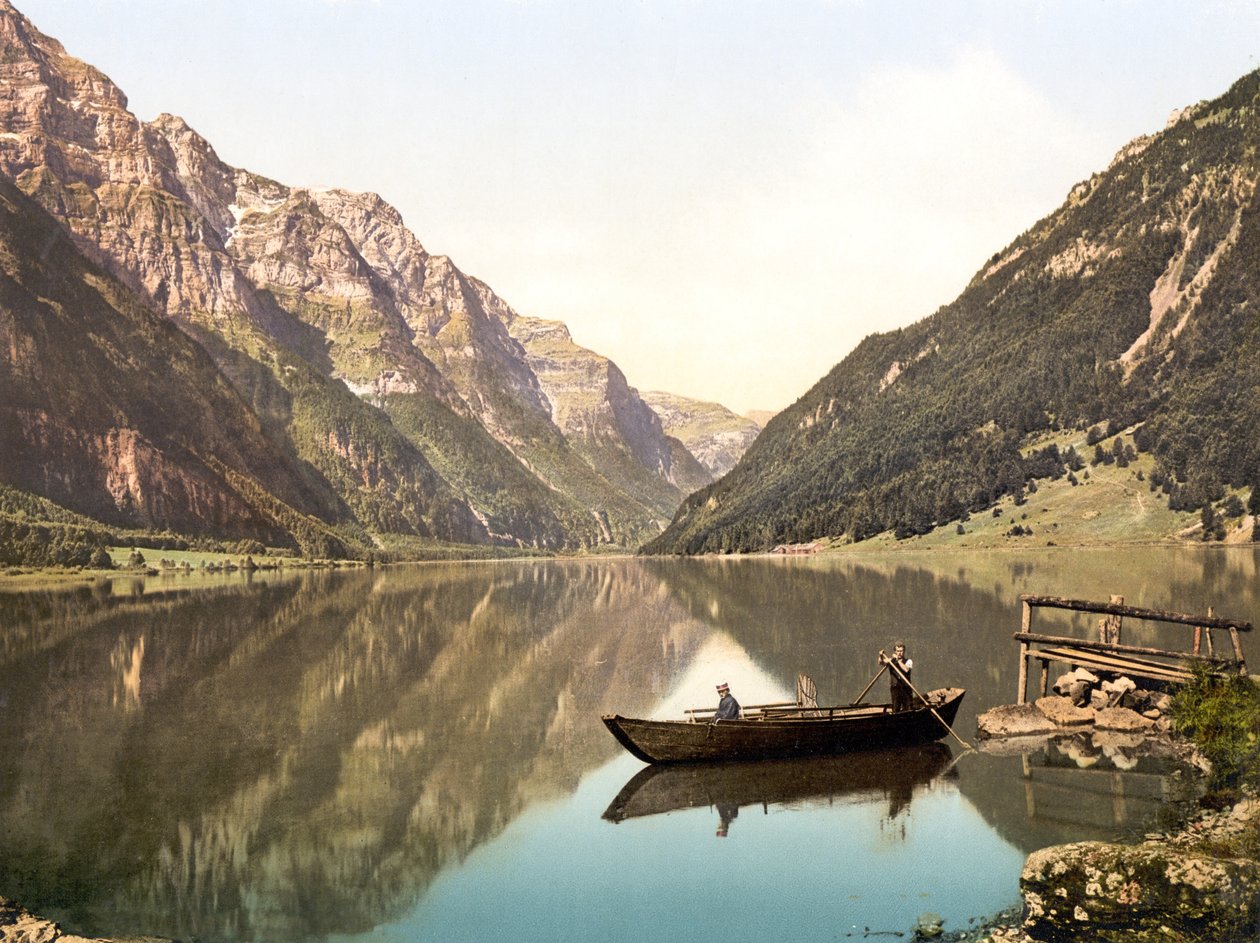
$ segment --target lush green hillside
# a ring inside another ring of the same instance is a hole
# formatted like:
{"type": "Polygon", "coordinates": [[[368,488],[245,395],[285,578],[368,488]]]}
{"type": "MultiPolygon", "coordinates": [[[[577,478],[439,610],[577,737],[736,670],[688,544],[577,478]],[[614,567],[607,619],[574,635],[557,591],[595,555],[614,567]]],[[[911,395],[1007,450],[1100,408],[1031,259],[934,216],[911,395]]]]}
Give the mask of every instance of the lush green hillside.
{"type": "Polygon", "coordinates": [[[826,536],[858,541],[886,531],[904,537],[922,534],[1026,493],[1028,482],[1067,474],[1058,448],[1029,453],[1027,443],[1058,430],[1137,426],[1133,449],[1148,454],[1156,484],[1175,509],[1194,509],[1226,499],[1226,486],[1248,489],[1260,481],[1260,223],[1254,203],[1260,165],[1259,75],[1251,73],[1218,100],[1188,109],[1162,133],[1130,143],[1107,170],[1076,186],[1062,207],[987,261],[959,298],[910,328],[869,337],[790,408],[774,418],[730,475],[689,497],[666,533],[647,547],[651,553],[750,550],[826,536]]]}

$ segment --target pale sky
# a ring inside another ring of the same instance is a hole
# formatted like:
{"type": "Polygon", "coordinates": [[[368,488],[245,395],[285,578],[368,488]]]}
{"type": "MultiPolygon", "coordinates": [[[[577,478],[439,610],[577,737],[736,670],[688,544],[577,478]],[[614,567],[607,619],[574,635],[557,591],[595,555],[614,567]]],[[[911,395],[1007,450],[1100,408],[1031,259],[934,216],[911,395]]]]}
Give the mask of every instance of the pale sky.
{"type": "Polygon", "coordinates": [[[1161,130],[1171,110],[1221,93],[1260,62],[1260,3],[1240,2],[849,0],[626,0],[13,0],[36,25],[112,77],[145,121],[164,111],[182,116],[230,162],[294,186],[325,185],[376,191],[397,207],[426,248],[483,280],[522,314],[565,321],[577,342],[613,359],[640,390],[665,390],[745,410],[782,408],[796,399],[868,334],[914,323],[955,298],[985,260],[1062,202],[1071,186],[1106,167],[1114,153],[1136,135],[1161,130]]]}

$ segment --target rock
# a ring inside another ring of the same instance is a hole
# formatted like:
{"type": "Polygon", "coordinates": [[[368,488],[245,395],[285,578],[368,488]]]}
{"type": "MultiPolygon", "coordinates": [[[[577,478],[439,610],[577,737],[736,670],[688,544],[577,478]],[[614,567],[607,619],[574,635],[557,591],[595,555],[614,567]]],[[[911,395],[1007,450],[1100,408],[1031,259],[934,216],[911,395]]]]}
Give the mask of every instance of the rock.
{"type": "Polygon", "coordinates": [[[915,940],[930,940],[941,936],[943,931],[943,919],[938,913],[924,913],[919,916],[913,929],[915,940]]]}
{"type": "Polygon", "coordinates": [[[1090,702],[1092,693],[1092,689],[1089,683],[1085,681],[1078,680],[1071,683],[1068,694],[1068,698],[1073,705],[1080,707],[1088,706],[1090,702]]]}
{"type": "Polygon", "coordinates": [[[1114,680],[1102,682],[1100,689],[1107,699],[1107,703],[1102,706],[1111,706],[1121,704],[1124,697],[1137,689],[1136,684],[1129,678],[1123,676],[1114,680]]]}
{"type": "Polygon", "coordinates": [[[1098,677],[1082,668],[1078,668],[1059,676],[1054,683],[1053,690],[1057,693],[1064,696],[1070,696],[1074,686],[1078,692],[1083,684],[1085,689],[1091,688],[1098,683],[1098,677]]]}
{"type": "Polygon", "coordinates": [[[0,898],[0,943],[98,943],[95,937],[91,939],[64,933],[57,923],[34,915],[4,898],[0,898]]]}
{"type": "Polygon", "coordinates": [[[1141,732],[1152,729],[1155,721],[1144,717],[1129,709],[1120,707],[1111,707],[1098,712],[1095,721],[1096,728],[1122,732],[1141,732]]]}
{"type": "Polygon", "coordinates": [[[1141,716],[1142,716],[1153,721],[1159,719],[1163,714],[1157,709],[1152,708],[1141,712],[1141,716]]]}
{"type": "Polygon", "coordinates": [[[1095,711],[1090,708],[1076,706],[1067,697],[1049,697],[1038,698],[1034,705],[1050,721],[1059,726],[1079,726],[1093,723],[1095,716],[1095,711]]]}
{"type": "Polygon", "coordinates": [[[1101,690],[1092,690],[1089,695],[1089,701],[1088,706],[1096,710],[1101,710],[1107,708],[1111,703],[1111,699],[1108,694],[1101,690]]]}
{"type": "Polygon", "coordinates": [[[977,721],[977,736],[982,739],[995,738],[1028,737],[1048,734],[1054,730],[1055,726],[1042,711],[1032,704],[1017,704],[996,707],[980,715],[977,721]]]}
{"type": "Polygon", "coordinates": [[[1050,687],[1056,694],[1066,696],[1072,683],[1075,679],[1074,672],[1069,672],[1058,677],[1050,687]]]}
{"type": "Polygon", "coordinates": [[[1260,917],[1260,863],[1242,858],[1216,858],[1175,849],[1162,842],[1148,842],[1134,847],[1097,842],[1082,842],[1039,850],[1028,857],[1020,881],[1025,901],[1024,929],[1035,939],[1124,939],[1141,939],[1140,933],[1160,934],[1162,927],[1189,938],[1208,940],[1244,939],[1260,917]]]}

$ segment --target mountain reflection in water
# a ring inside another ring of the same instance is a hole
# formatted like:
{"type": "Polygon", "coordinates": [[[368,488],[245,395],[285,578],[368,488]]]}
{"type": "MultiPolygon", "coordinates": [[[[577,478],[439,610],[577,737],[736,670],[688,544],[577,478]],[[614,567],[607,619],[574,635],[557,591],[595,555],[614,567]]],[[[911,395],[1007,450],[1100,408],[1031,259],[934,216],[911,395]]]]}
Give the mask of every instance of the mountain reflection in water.
{"type": "Polygon", "coordinates": [[[699,807],[713,807],[720,813],[719,835],[724,835],[742,807],[885,800],[888,805],[887,819],[894,818],[908,807],[916,788],[951,770],[952,753],[948,745],[934,743],[912,747],[848,753],[840,756],[743,762],[648,765],[626,783],[602,816],[612,822],[699,807]]]}
{"type": "MultiPolygon", "coordinates": [[[[664,881],[679,854],[701,873],[716,847],[695,845],[693,828],[716,841],[708,806],[612,827],[599,816],[636,768],[599,723],[603,712],[650,716],[665,703],[703,703],[730,669],[777,682],[808,670],[825,701],[852,698],[876,672],[875,653],[905,638],[924,688],[955,684],[969,689],[957,727],[966,736],[978,712],[1013,697],[1020,591],[1102,598],[1116,591],[1135,604],[1251,617],[1260,589],[1254,550],[1226,553],[986,554],[778,560],[589,560],[443,565],[336,573],[271,574],[198,585],[173,577],[72,591],[0,593],[0,893],[79,932],[99,935],[150,934],[207,941],[378,940],[384,926],[426,927],[419,939],[469,938],[475,927],[524,939],[585,939],[597,924],[603,940],[636,939],[642,912],[614,927],[607,889],[616,886],[622,907],[655,907],[654,938],[692,939],[715,924],[715,906],[737,915],[773,907],[755,882],[826,821],[861,837],[898,806],[905,788],[808,798],[813,777],[800,772],[777,794],[719,796],[723,810],[756,804],[789,814],[740,817],[721,849],[747,864],[727,892],[685,900],[664,881]],[[515,887],[529,920],[501,892],[515,887]]],[[[1048,843],[1140,833],[1169,805],[1166,773],[1115,750],[1107,775],[1026,758],[965,755],[945,780],[911,781],[912,803],[897,816],[921,854],[971,854],[999,907],[1015,895],[1021,855],[1048,843]]],[[[916,882],[939,881],[928,863],[891,855],[882,839],[857,850],[831,837],[794,876],[793,900],[808,898],[831,923],[795,933],[797,939],[833,939],[851,910],[872,926],[904,927],[903,910],[950,910],[985,903],[945,883],[916,891],[916,882]],[[838,915],[828,870],[862,899],[838,915]],[[873,877],[900,881],[898,895],[884,900],[873,877]]]]}

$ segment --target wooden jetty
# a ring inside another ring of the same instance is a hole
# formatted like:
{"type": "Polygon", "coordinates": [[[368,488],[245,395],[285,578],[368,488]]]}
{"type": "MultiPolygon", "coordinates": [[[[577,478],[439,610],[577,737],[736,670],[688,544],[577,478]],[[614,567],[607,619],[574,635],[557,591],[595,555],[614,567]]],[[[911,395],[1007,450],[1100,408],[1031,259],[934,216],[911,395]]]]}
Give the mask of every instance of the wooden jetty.
{"type": "Polygon", "coordinates": [[[1253,630],[1250,622],[1217,618],[1210,608],[1206,616],[1127,606],[1121,596],[1112,596],[1110,603],[1039,595],[1021,595],[1022,611],[1021,629],[1012,636],[1020,645],[1018,703],[1027,703],[1031,662],[1040,662],[1039,697],[1048,694],[1049,663],[1053,661],[1088,670],[1181,685],[1192,678],[1191,667],[1198,662],[1217,674],[1247,674],[1239,633],[1253,630]],[[1038,607],[1101,614],[1097,640],[1033,632],[1033,613],[1038,607]],[[1122,643],[1121,638],[1124,618],[1186,627],[1187,648],[1180,650],[1122,643]],[[1229,634],[1230,650],[1220,655],[1216,654],[1213,630],[1229,634]]]}

